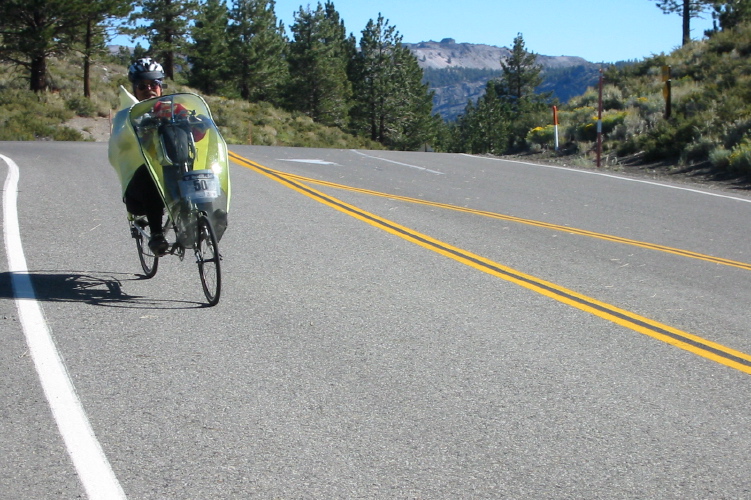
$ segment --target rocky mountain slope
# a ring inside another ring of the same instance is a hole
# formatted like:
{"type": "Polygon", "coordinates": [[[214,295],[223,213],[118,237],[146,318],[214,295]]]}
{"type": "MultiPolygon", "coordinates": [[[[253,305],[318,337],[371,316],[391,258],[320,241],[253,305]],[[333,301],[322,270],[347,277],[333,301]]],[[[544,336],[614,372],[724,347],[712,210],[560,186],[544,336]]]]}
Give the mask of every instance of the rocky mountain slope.
{"type": "MultiPolygon", "coordinates": [[[[462,113],[469,98],[475,100],[482,95],[488,80],[499,75],[501,71],[501,61],[509,57],[511,51],[507,48],[481,44],[458,43],[453,39],[447,38],[438,42],[432,41],[403,44],[415,54],[419,64],[426,72],[426,79],[435,94],[433,110],[448,120],[452,120],[462,113]],[[444,85],[436,82],[443,80],[441,72],[460,72],[465,69],[478,70],[488,70],[480,75],[476,72],[468,72],[467,77],[444,85]]],[[[580,57],[572,56],[550,56],[538,54],[537,60],[543,69],[542,75],[545,80],[541,90],[552,91],[559,100],[566,101],[574,95],[579,95],[595,82],[598,66],[580,57]],[[571,75],[566,69],[571,69],[578,76],[572,84],[571,75]]]]}
{"type": "MultiPolygon", "coordinates": [[[[418,60],[419,65],[423,68],[441,69],[455,67],[501,70],[501,60],[505,59],[511,54],[508,48],[481,44],[457,43],[454,39],[446,38],[439,42],[431,41],[412,44],[408,43],[403,44],[414,53],[418,60]]],[[[538,55],[538,63],[544,68],[558,68],[587,65],[592,64],[580,57],[570,56],[552,56],[538,55]]]]}

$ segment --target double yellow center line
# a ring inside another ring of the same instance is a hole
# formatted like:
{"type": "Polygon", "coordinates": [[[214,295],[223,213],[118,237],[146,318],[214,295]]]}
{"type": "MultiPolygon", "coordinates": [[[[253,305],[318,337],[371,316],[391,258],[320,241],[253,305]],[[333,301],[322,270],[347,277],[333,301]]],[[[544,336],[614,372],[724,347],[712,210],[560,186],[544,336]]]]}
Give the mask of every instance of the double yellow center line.
{"type": "Polygon", "coordinates": [[[497,263],[372,214],[307,186],[302,182],[313,183],[393,199],[420,203],[448,209],[463,211],[553,229],[672,253],[717,263],[751,270],[751,265],[667,247],[550,224],[442,204],[359,189],[284,173],[270,169],[230,152],[231,158],[238,164],[249,168],[317,201],[381,229],[469,266],[518,285],[625,327],[751,375],[751,356],[727,347],[649,319],[497,263]]]}

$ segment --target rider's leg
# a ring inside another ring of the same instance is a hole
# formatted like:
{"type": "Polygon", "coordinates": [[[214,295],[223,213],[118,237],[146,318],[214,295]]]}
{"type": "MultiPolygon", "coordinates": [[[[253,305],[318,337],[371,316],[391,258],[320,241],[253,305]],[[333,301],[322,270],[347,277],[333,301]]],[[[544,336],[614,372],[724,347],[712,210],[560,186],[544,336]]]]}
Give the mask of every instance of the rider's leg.
{"type": "Polygon", "coordinates": [[[134,215],[146,215],[152,235],[157,234],[162,232],[162,217],[164,209],[164,205],[160,194],[154,182],[145,165],[137,170],[127,188],[124,197],[127,210],[134,215]]]}
{"type": "Polygon", "coordinates": [[[162,232],[162,218],[164,206],[161,196],[145,165],[137,170],[133,178],[126,189],[124,200],[129,212],[136,215],[145,215],[149,225],[151,236],[149,243],[149,247],[158,254],[168,251],[169,245],[162,232]]]}
{"type": "Polygon", "coordinates": [[[146,215],[150,230],[152,234],[162,233],[163,229],[163,206],[160,206],[155,209],[149,210],[146,215]]]}

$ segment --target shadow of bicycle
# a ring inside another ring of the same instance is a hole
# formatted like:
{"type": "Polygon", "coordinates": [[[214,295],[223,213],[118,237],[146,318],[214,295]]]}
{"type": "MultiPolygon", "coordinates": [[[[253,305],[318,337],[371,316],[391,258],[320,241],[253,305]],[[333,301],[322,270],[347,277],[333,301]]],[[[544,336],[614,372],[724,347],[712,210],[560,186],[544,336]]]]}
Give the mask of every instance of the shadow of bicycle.
{"type": "Polygon", "coordinates": [[[0,299],[33,299],[43,302],[75,302],[107,307],[149,309],[183,309],[204,307],[205,304],[191,301],[158,299],[128,294],[123,289],[123,285],[128,282],[144,280],[142,276],[119,273],[82,272],[74,271],[49,271],[41,270],[24,273],[0,272],[0,299]]]}

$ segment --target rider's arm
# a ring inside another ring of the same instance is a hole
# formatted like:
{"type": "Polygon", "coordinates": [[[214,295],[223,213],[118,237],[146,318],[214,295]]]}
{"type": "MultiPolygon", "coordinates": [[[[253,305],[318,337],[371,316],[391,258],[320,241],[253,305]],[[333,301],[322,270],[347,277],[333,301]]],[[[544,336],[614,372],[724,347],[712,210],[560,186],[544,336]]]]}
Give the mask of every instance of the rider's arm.
{"type": "Polygon", "coordinates": [[[195,141],[200,141],[205,137],[207,126],[208,117],[201,115],[196,116],[181,104],[177,103],[172,106],[163,101],[160,101],[155,104],[153,111],[155,116],[165,118],[169,118],[173,115],[179,118],[188,119],[191,126],[191,131],[195,141]]]}

